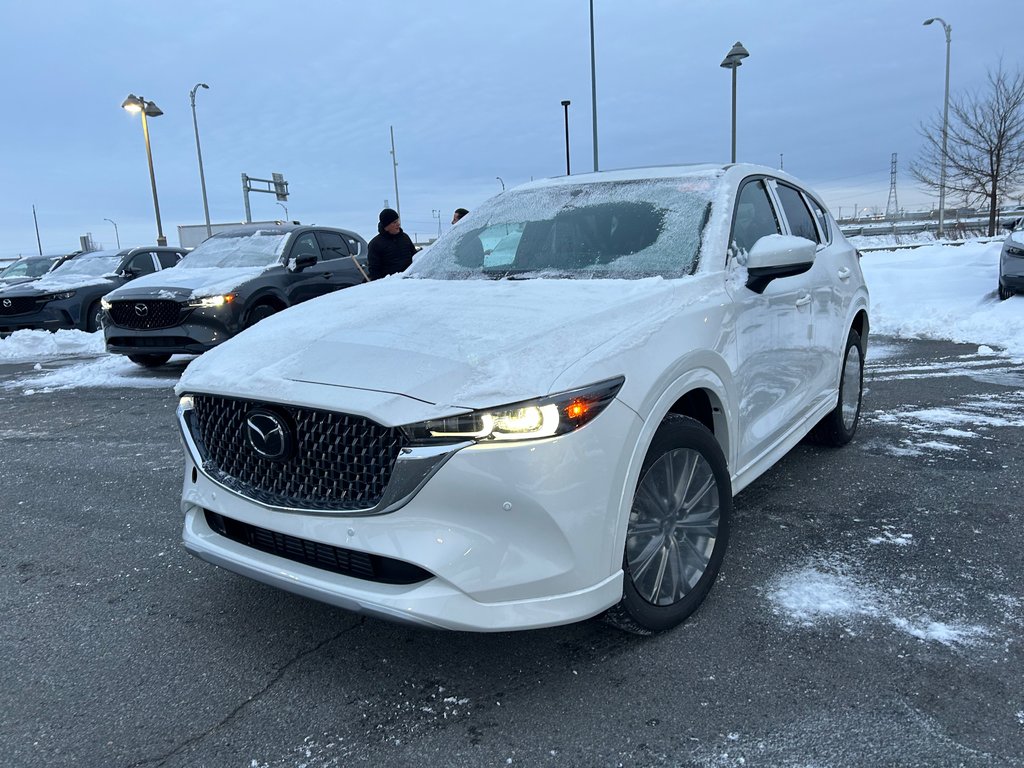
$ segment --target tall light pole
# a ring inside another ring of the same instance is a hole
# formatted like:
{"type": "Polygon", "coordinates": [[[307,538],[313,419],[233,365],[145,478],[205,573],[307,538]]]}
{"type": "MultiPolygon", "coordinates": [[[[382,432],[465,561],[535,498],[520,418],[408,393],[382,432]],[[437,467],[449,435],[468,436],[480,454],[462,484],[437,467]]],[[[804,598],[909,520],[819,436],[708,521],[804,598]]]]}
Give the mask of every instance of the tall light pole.
{"type": "Polygon", "coordinates": [[[275,203],[279,205],[284,209],[285,217],[285,221],[289,221],[289,217],[288,210],[287,206],[283,203],[281,202],[277,202],[275,203]]]}
{"type": "Polygon", "coordinates": [[[569,139],[568,114],[568,108],[570,104],[570,100],[562,100],[561,103],[564,109],[565,138],[566,160],[566,176],[570,175],[570,162],[569,139]]]}
{"type": "Polygon", "coordinates": [[[208,89],[208,85],[204,83],[198,83],[190,90],[190,98],[194,127],[198,161],[201,184],[205,218],[207,233],[207,237],[212,236],[212,231],[209,212],[203,165],[199,135],[196,114],[196,93],[199,88],[208,89]]]}
{"type": "Polygon", "coordinates": [[[151,101],[147,101],[142,97],[137,97],[133,94],[129,94],[122,104],[122,108],[133,113],[141,113],[143,130],[156,217],[157,229],[157,246],[167,246],[167,240],[163,233],[158,200],[156,183],[150,143],[147,118],[160,116],[164,113],[151,101]]]}
{"type": "Polygon", "coordinates": [[[393,160],[394,188],[395,188],[396,205],[395,210],[401,216],[400,207],[397,173],[397,157],[395,151],[394,135],[393,126],[390,126],[391,146],[391,153],[393,160]]]}
{"type": "Polygon", "coordinates": [[[593,169],[595,173],[599,170],[598,153],[598,126],[596,92],[596,63],[595,44],[594,21],[594,9],[593,0],[590,0],[590,34],[592,89],[592,112],[593,134],[593,169]]]}
{"type": "Polygon", "coordinates": [[[732,70],[732,127],[731,162],[736,163],[736,135],[737,113],[737,69],[741,64],[743,59],[749,57],[749,52],[745,49],[741,43],[737,41],[721,63],[720,66],[732,70]]]}
{"type": "Polygon", "coordinates": [[[949,87],[950,59],[951,33],[951,26],[938,16],[924,21],[924,25],[929,25],[936,21],[942,24],[945,32],[946,42],[945,86],[942,135],[942,162],[940,174],[939,214],[938,237],[942,238],[944,230],[945,198],[947,155],[948,121],[949,87]]]}
{"type": "Polygon", "coordinates": [[[119,239],[118,228],[116,222],[109,218],[104,218],[104,220],[109,221],[113,226],[115,230],[115,236],[118,250],[121,248],[119,239]]]}

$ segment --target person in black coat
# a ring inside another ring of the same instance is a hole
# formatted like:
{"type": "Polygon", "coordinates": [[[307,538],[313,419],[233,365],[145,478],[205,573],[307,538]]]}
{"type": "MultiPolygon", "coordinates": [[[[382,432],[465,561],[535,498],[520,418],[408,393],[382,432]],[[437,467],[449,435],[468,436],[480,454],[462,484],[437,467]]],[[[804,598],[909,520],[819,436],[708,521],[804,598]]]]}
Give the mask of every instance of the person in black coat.
{"type": "Polygon", "coordinates": [[[379,213],[378,235],[368,243],[368,263],[370,280],[376,280],[403,271],[411,265],[416,249],[410,237],[402,230],[398,213],[394,209],[386,208],[379,213]]]}

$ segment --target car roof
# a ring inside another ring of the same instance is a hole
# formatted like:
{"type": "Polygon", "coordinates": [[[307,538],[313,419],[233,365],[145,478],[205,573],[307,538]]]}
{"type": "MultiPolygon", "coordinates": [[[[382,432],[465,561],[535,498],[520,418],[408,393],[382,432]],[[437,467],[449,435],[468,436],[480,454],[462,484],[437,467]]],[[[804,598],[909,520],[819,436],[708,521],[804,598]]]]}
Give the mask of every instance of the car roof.
{"type": "Polygon", "coordinates": [[[534,189],[555,186],[609,182],[643,181],[648,180],[681,178],[689,176],[706,175],[717,172],[725,174],[731,177],[763,174],[786,180],[803,187],[802,182],[779,169],[750,163],[699,163],[695,164],[667,165],[644,167],[636,167],[583,173],[537,180],[518,185],[515,190],[534,189]]]}

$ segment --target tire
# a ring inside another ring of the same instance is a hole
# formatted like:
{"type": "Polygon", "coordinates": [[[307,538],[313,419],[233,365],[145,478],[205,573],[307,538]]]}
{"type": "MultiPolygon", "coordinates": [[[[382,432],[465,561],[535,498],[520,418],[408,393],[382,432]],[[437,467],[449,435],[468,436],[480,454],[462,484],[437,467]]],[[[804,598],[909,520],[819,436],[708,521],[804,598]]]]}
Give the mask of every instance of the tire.
{"type": "Polygon", "coordinates": [[[140,355],[129,355],[127,356],[130,361],[146,368],[153,368],[165,364],[170,358],[171,354],[142,354],[140,355]]]}
{"type": "Polygon", "coordinates": [[[260,321],[274,314],[279,310],[273,305],[266,303],[262,303],[256,305],[250,309],[246,316],[245,324],[245,328],[251,327],[260,321]]]}
{"type": "Polygon", "coordinates": [[[838,401],[835,409],[820,421],[809,435],[811,441],[823,446],[840,447],[851,441],[858,426],[862,403],[864,360],[862,340],[856,330],[850,329],[843,357],[843,366],[841,370],[838,401]]]}
{"type": "Polygon", "coordinates": [[[731,483],[726,459],[716,439],[706,427],[692,418],[671,414],[660,424],[645,458],[629,518],[623,562],[624,579],[623,600],[604,615],[608,622],[621,629],[639,634],[650,634],[670,629],[681,623],[701,605],[711,588],[723,562],[728,540],[732,509],[731,483]]]}
{"type": "Polygon", "coordinates": [[[101,329],[102,309],[99,300],[90,305],[85,319],[86,331],[92,333],[101,329]]]}
{"type": "Polygon", "coordinates": [[[1014,291],[1005,287],[1000,281],[998,287],[998,296],[1000,300],[1004,301],[1014,295],[1014,291]]]}

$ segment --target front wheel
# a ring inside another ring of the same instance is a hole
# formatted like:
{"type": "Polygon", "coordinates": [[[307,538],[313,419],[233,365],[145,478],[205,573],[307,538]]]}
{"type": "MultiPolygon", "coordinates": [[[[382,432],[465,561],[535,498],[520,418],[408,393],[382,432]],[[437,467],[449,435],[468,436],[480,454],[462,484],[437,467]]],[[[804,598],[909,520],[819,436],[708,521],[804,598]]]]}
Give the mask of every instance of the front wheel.
{"type": "Polygon", "coordinates": [[[92,333],[101,329],[102,325],[102,310],[100,302],[96,301],[89,307],[86,319],[86,328],[87,332],[92,333]]]}
{"type": "Polygon", "coordinates": [[[171,354],[142,354],[140,355],[127,355],[128,359],[134,363],[147,368],[153,368],[165,364],[170,358],[171,354]]]}
{"type": "Polygon", "coordinates": [[[245,329],[251,327],[260,321],[274,314],[278,311],[276,307],[267,303],[261,303],[251,308],[248,313],[244,325],[245,329]]]}
{"type": "Polygon", "coordinates": [[[727,544],[732,510],[731,482],[725,457],[715,437],[705,426],[692,418],[670,414],[658,428],[643,464],[627,527],[623,567],[624,585],[622,601],[606,614],[607,621],[620,628],[641,634],[663,631],[680,624],[699,607],[709,592],[722,564],[727,544]]]}
{"type": "Polygon", "coordinates": [[[851,441],[857,429],[862,404],[864,360],[863,349],[861,338],[856,330],[851,329],[845,347],[839,385],[838,401],[835,409],[826,416],[815,426],[810,435],[812,441],[822,445],[837,447],[845,445],[851,441]]]}

